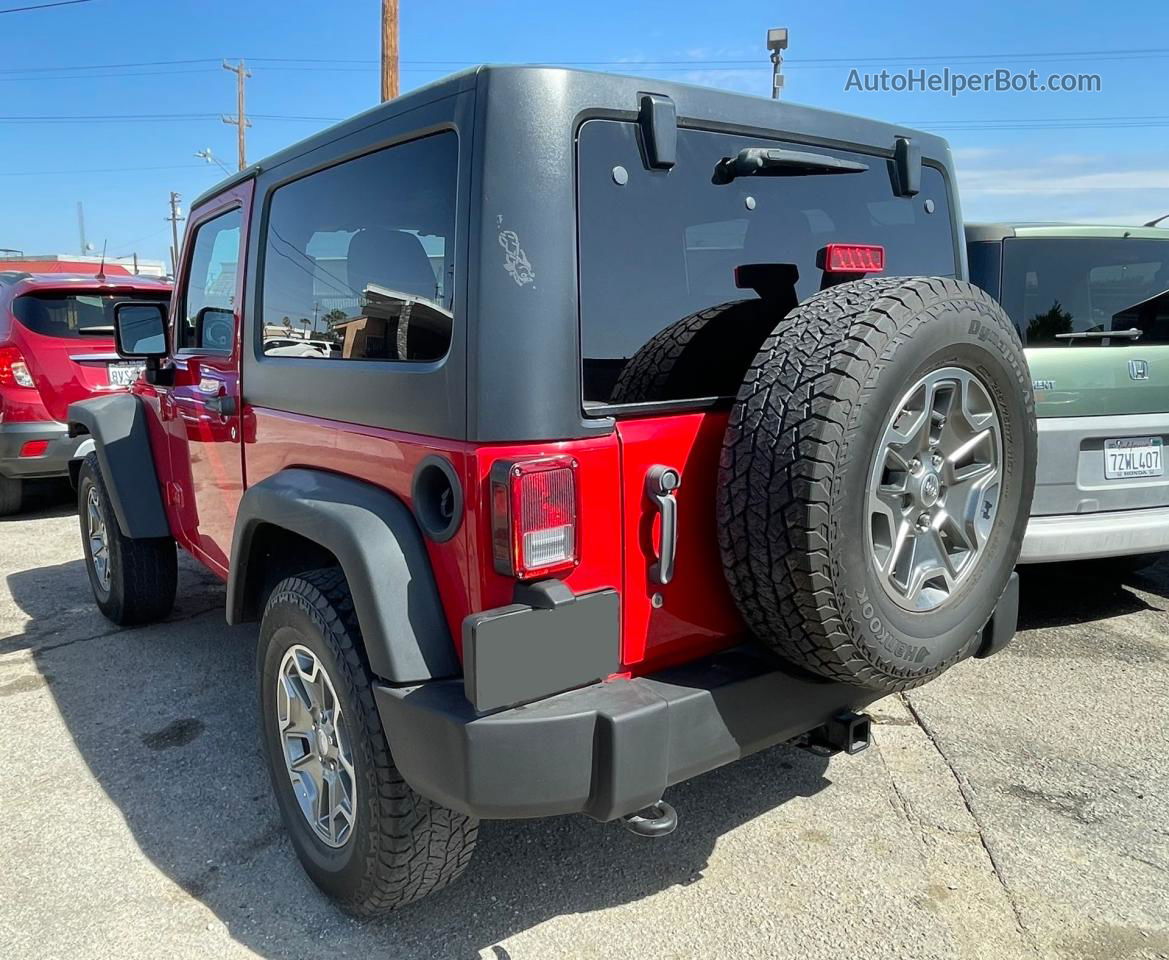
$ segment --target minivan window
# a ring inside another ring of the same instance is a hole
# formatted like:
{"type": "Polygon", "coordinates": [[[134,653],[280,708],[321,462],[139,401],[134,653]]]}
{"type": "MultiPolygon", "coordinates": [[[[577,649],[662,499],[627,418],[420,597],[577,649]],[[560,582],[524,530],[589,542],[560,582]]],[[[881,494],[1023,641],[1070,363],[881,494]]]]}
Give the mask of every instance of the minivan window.
{"type": "Polygon", "coordinates": [[[1011,238],[1005,239],[1000,302],[1015,323],[1027,346],[1140,345],[1169,343],[1169,240],[1118,237],[1114,238],[1011,238]],[[1068,336],[1077,334],[1135,329],[1142,331],[1139,339],[1068,336]]]}
{"type": "MultiPolygon", "coordinates": [[[[740,363],[713,364],[698,356],[676,359],[693,373],[638,379],[653,390],[632,393],[621,371],[673,336],[681,351],[702,311],[738,300],[739,305],[719,314],[717,340],[742,337],[748,357],[788,308],[759,300],[759,284],[736,286],[736,267],[759,264],[786,279],[797,273],[794,295],[801,300],[820,290],[823,275],[816,258],[827,242],[881,244],[886,250],[886,275],[956,275],[956,240],[944,175],[931,165],[922,168],[921,192],[913,197],[895,197],[889,160],[816,146],[814,152],[866,164],[867,170],[847,174],[739,177],[726,184],[712,182],[716,164],[748,147],[810,148],[732,134],[679,130],[676,165],[668,171],[645,169],[636,124],[594,119],[583,124],[579,141],[579,188],[580,320],[584,402],[609,406],[650,401],[665,402],[734,395],[744,371],[740,363]]],[[[780,285],[791,296],[791,279],[780,285]]]]}
{"type": "Polygon", "coordinates": [[[437,361],[447,355],[452,337],[455,209],[457,190],[458,141],[455,132],[444,132],[381,150],[310,175],[274,190],[268,214],[263,274],[261,347],[264,355],[339,360],[437,361]]]}
{"type": "Polygon", "coordinates": [[[188,270],[182,310],[177,325],[176,338],[178,349],[219,354],[230,354],[234,340],[235,325],[234,304],[240,250],[241,212],[238,207],[197,225],[188,270]]]}
{"type": "Polygon", "coordinates": [[[93,294],[44,291],[17,297],[12,301],[12,312],[18,322],[35,333],[58,338],[105,337],[112,338],[114,332],[113,307],[115,303],[129,299],[166,301],[170,298],[165,294],[154,295],[144,292],[120,294],[93,294]]]}

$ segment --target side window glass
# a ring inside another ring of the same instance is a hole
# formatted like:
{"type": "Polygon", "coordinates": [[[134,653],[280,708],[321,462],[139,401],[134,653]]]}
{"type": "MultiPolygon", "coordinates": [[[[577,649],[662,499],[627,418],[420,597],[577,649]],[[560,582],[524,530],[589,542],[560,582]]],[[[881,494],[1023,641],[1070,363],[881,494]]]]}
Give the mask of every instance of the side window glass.
{"type": "Polygon", "coordinates": [[[240,247],[241,211],[236,208],[201,224],[196,229],[176,335],[177,348],[212,353],[231,353],[235,329],[234,302],[240,247]]]}
{"type": "Polygon", "coordinates": [[[458,152],[457,134],[446,132],[387,148],[310,175],[275,190],[269,208],[263,267],[262,347],[264,355],[333,360],[437,361],[446,356],[451,343],[453,320],[454,239],[458,152]]]}

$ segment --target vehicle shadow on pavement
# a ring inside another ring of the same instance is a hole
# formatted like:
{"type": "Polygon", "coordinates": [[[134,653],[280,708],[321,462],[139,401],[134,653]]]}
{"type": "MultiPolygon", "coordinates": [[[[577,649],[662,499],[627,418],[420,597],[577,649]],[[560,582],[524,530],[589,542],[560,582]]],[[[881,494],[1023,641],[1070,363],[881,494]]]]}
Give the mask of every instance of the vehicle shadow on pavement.
{"type": "Polygon", "coordinates": [[[1154,609],[1139,593],[1145,593],[1169,599],[1169,561],[1163,560],[1149,567],[1135,572],[1077,563],[1021,566],[1019,625],[1019,630],[1076,625],[1154,609]]]}
{"type": "MultiPolygon", "coordinates": [[[[665,796],[679,811],[680,827],[671,837],[650,841],[583,817],[484,823],[472,867],[453,886],[378,923],[358,923],[338,911],[306,880],[280,823],[260,752],[255,703],[254,624],[231,628],[223,624],[223,590],[187,561],[180,568],[180,602],[168,623],[119,631],[94,613],[81,560],[9,575],[8,587],[18,606],[31,618],[23,633],[0,643],[0,649],[30,651],[79,752],[101,790],[117,808],[141,852],[177,886],[152,887],[150,898],[188,905],[191,896],[209,908],[237,941],[264,957],[305,956],[306,945],[327,942],[340,956],[449,957],[507,956],[498,942],[557,916],[588,912],[637,901],[676,885],[700,883],[715,845],[725,833],[796,797],[813,795],[826,786],[826,759],[781,746],[677,786],[665,796]]],[[[137,853],[114,849],[111,865],[135,860],[137,853]]],[[[107,843],[101,850],[78,850],[78,855],[112,855],[107,843]]],[[[111,888],[121,887],[121,878],[110,875],[111,888]]]]}
{"type": "Polygon", "coordinates": [[[17,513],[0,517],[0,525],[11,522],[28,521],[51,517],[61,517],[76,512],[76,494],[67,479],[27,481],[22,509],[17,513]]]}

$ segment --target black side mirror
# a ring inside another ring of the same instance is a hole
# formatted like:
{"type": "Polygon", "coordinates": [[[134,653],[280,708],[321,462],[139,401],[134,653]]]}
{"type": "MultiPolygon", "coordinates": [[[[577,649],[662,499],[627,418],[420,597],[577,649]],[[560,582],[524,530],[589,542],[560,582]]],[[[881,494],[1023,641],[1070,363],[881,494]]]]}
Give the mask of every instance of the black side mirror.
{"type": "Polygon", "coordinates": [[[115,347],[118,354],[125,359],[159,359],[167,355],[166,333],[167,307],[165,303],[140,301],[126,301],[115,304],[114,309],[115,347]]]}

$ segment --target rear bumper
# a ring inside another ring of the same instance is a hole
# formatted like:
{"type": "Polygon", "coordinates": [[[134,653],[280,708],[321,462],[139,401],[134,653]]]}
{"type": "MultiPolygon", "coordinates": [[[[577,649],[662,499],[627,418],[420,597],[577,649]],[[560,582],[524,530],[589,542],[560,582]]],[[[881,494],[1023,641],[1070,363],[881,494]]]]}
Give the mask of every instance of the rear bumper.
{"type": "MultiPolygon", "coordinates": [[[[582,812],[599,820],[610,820],[657,802],[667,787],[772,745],[799,738],[846,711],[858,711],[884,694],[867,688],[795,677],[753,646],[743,646],[651,676],[598,682],[531,703],[490,713],[476,713],[467,698],[461,678],[401,688],[375,686],[376,701],[399,770],[414,790],[452,809],[483,818],[521,818],[582,812]]],[[[1017,616],[1017,577],[1013,576],[994,616],[985,629],[978,656],[987,656],[1003,648],[1014,634],[1017,616]]]]}
{"type": "Polygon", "coordinates": [[[86,438],[82,437],[72,438],[68,436],[68,429],[65,424],[52,421],[0,423],[0,473],[6,477],[23,479],[59,477],[68,475],[68,465],[77,454],[78,448],[86,438]],[[20,456],[27,442],[48,441],[44,452],[37,456],[20,456]]]}
{"type": "Polygon", "coordinates": [[[1024,538],[1019,564],[1093,559],[1169,551],[1169,508],[1158,508],[1053,516],[1031,517],[1024,538]]]}
{"type": "Polygon", "coordinates": [[[1107,479],[1104,472],[1104,447],[1106,440],[1135,437],[1159,437],[1169,446],[1169,413],[1070,417],[1041,417],[1037,420],[1038,444],[1036,485],[1031,511],[1033,517],[1058,518],[1106,512],[1139,511],[1169,507],[1169,474],[1157,478],[1107,479]]]}

